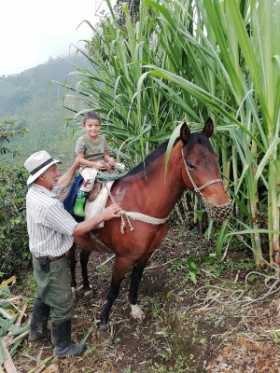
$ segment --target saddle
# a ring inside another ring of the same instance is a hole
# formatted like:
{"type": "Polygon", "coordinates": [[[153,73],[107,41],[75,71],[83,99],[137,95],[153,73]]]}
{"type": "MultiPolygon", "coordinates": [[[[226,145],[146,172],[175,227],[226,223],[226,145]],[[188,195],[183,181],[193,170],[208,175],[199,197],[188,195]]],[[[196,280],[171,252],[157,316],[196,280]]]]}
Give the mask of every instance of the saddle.
{"type": "MultiPolygon", "coordinates": [[[[110,194],[110,191],[114,181],[108,181],[110,182],[96,184],[89,196],[89,197],[86,203],[85,210],[85,220],[87,220],[102,212],[106,205],[106,203],[110,194]]],[[[102,228],[104,225],[104,221],[97,226],[97,228],[102,228]]]]}
{"type": "MultiPolygon", "coordinates": [[[[85,220],[101,212],[105,208],[108,197],[111,189],[114,182],[126,174],[127,173],[120,173],[98,172],[96,179],[96,183],[91,193],[90,194],[85,207],[85,220]]],[[[78,222],[83,221],[84,219],[79,217],[75,216],[73,211],[76,198],[83,181],[83,177],[79,174],[74,179],[69,189],[68,193],[66,197],[63,201],[64,207],[78,222]]]]}

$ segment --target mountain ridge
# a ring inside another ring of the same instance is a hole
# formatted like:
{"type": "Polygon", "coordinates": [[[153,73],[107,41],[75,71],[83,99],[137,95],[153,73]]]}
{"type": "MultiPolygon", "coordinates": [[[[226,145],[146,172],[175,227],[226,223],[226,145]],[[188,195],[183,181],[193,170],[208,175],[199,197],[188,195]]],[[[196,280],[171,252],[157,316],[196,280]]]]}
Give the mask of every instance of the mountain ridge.
{"type": "Polygon", "coordinates": [[[65,119],[72,114],[64,108],[63,103],[65,92],[63,87],[54,83],[54,81],[63,82],[74,84],[77,78],[69,77],[70,72],[74,71],[79,67],[87,67],[87,62],[84,56],[78,55],[73,55],[66,57],[62,57],[51,59],[47,62],[28,69],[20,73],[0,77],[0,118],[12,118],[18,127],[23,127],[27,129],[27,133],[24,137],[16,139],[11,142],[11,146],[23,157],[33,151],[39,150],[43,148],[52,152],[58,156],[67,158],[72,151],[73,133],[65,127],[65,119]]]}

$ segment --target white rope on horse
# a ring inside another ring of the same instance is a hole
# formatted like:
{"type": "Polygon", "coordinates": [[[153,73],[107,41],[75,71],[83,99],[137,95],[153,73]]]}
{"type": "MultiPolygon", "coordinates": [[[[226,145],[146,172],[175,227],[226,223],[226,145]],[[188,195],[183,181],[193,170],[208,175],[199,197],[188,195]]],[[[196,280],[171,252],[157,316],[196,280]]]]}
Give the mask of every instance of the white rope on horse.
{"type": "MultiPolygon", "coordinates": [[[[168,216],[164,218],[158,218],[154,217],[135,211],[130,211],[122,210],[121,215],[121,225],[120,229],[122,234],[126,233],[125,232],[126,225],[128,225],[130,231],[134,231],[134,227],[131,221],[131,220],[135,220],[154,225],[159,225],[163,224],[168,220],[169,216],[168,216]]],[[[106,187],[109,195],[113,203],[117,203],[116,202],[111,192],[105,183],[106,187]]]]}

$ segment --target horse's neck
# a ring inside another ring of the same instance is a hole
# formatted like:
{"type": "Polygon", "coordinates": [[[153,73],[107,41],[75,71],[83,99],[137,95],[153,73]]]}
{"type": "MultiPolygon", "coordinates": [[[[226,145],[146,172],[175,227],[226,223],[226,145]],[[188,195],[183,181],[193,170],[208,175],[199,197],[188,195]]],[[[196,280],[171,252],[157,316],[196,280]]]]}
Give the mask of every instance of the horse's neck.
{"type": "Polygon", "coordinates": [[[161,212],[162,216],[167,216],[171,211],[174,207],[176,203],[182,195],[184,189],[184,185],[182,181],[181,172],[180,151],[181,147],[181,143],[177,143],[174,147],[171,153],[169,162],[167,170],[165,175],[164,166],[164,162],[165,160],[164,153],[159,162],[157,169],[157,175],[149,185],[152,190],[154,190],[156,196],[158,196],[154,202],[154,205],[157,210],[161,212]]]}
{"type": "MultiPolygon", "coordinates": [[[[149,215],[163,218],[169,215],[174,206],[182,194],[184,187],[181,176],[181,170],[179,158],[180,158],[181,144],[177,143],[172,150],[166,175],[164,171],[164,153],[162,156],[155,160],[146,176],[143,174],[142,176],[138,175],[135,179],[135,181],[131,180],[131,184],[135,198],[141,203],[141,212],[149,215]]],[[[138,203],[138,210],[139,208],[139,202],[138,203]]]]}

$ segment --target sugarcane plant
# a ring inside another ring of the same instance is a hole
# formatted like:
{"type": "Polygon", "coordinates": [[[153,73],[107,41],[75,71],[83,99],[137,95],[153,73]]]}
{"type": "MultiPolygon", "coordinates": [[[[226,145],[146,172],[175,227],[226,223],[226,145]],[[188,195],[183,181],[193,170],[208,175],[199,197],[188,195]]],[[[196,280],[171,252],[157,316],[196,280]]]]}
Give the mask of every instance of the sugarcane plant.
{"type": "MultiPolygon", "coordinates": [[[[212,143],[220,156],[223,175],[231,193],[234,204],[235,217],[229,222],[225,222],[219,231],[219,252],[233,236],[239,239],[252,250],[257,266],[278,260],[279,246],[280,171],[279,153],[280,99],[280,2],[276,0],[235,0],[231,1],[215,0],[144,0],[140,2],[138,16],[131,19],[127,5],[123,5],[124,22],[119,22],[108,0],[109,15],[94,30],[94,36],[88,43],[86,51],[80,50],[90,62],[90,67],[77,69],[80,79],[76,87],[69,87],[68,94],[83,98],[83,111],[76,110],[75,119],[85,112],[94,109],[102,114],[107,134],[120,152],[125,148],[128,162],[134,163],[140,160],[160,142],[169,138],[171,132],[181,121],[186,120],[193,130],[198,130],[209,116],[215,120],[216,134],[212,143]]],[[[208,228],[213,232],[211,223],[208,228]]]]}

